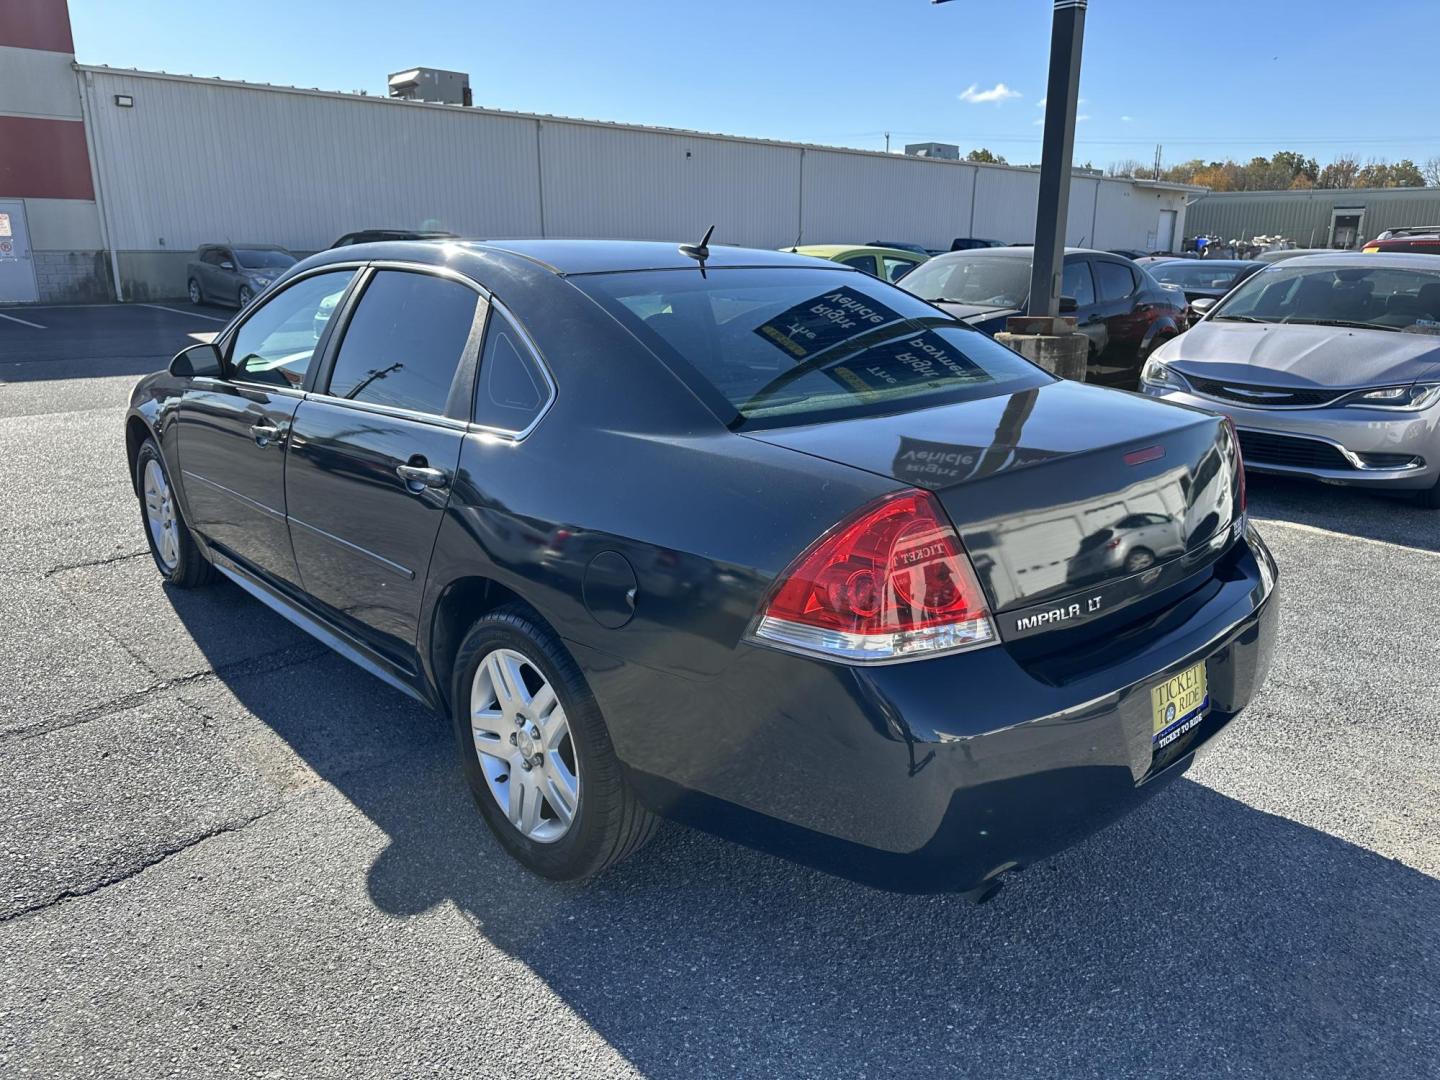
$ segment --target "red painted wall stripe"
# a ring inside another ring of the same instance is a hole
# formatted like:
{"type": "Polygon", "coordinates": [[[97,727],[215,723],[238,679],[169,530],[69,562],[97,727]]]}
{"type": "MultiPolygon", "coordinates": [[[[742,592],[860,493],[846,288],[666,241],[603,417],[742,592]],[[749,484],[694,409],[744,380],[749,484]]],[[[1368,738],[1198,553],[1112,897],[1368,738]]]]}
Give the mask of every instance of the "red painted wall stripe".
{"type": "Polygon", "coordinates": [[[0,197],[93,199],[94,195],[84,129],[82,121],[0,116],[0,197]]]}
{"type": "Polygon", "coordinates": [[[46,50],[73,54],[74,48],[66,0],[0,0],[0,45],[46,50]]]}

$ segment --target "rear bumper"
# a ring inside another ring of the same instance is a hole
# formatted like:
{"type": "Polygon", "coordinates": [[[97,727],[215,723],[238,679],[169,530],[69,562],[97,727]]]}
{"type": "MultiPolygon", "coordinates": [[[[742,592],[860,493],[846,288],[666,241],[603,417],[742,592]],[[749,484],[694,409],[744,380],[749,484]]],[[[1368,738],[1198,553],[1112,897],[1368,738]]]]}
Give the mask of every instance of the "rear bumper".
{"type": "Polygon", "coordinates": [[[858,669],[745,646],[725,674],[704,683],[657,673],[576,647],[632,783],[648,806],[669,817],[855,880],[901,892],[964,890],[1065,847],[1129,810],[1187,769],[1196,751],[1227,726],[1261,686],[1270,663],[1278,621],[1274,563],[1253,529],[1214,580],[1140,626],[1127,628],[1078,666],[1067,649],[1037,658],[1010,644],[909,664],[858,669]],[[1161,752],[1152,747],[1150,688],[1201,661],[1206,664],[1212,707],[1204,722],[1161,752]]]}
{"type": "Polygon", "coordinates": [[[1319,460],[1305,461],[1306,454],[1270,454],[1244,449],[1247,471],[1302,477],[1330,483],[1407,490],[1430,488],[1440,479],[1440,406],[1409,414],[1381,409],[1255,409],[1190,393],[1172,392],[1157,394],[1147,388],[1146,394],[1231,416],[1244,439],[1247,433],[1261,434],[1272,447],[1292,444],[1301,451],[1312,443],[1321,443],[1319,460]],[[1408,463],[1390,461],[1409,457],[1416,461],[1408,463]],[[1323,463],[1323,456],[1333,459],[1330,465],[1323,463]]]}

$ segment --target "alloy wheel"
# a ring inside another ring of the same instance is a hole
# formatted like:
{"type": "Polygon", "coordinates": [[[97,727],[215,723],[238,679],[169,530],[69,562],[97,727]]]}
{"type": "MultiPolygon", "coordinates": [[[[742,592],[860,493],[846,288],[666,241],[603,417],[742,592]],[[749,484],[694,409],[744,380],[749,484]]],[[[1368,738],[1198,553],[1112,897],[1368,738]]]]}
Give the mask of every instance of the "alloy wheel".
{"type": "Polygon", "coordinates": [[[564,710],[551,684],[529,658],[513,649],[497,648],[482,658],[473,677],[470,698],[471,727],[475,750],[490,792],[513,827],[529,840],[551,844],[567,834],[579,806],[580,778],[574,744],[564,710]]]}
{"type": "Polygon", "coordinates": [[[188,289],[189,299],[191,303],[197,305],[201,303],[201,292],[197,282],[192,279],[188,285],[188,289]]]}
{"type": "Polygon", "coordinates": [[[143,475],[143,495],[148,529],[156,551],[167,572],[174,570],[178,562],[179,552],[178,522],[171,489],[160,462],[152,457],[146,463],[143,475]]]}

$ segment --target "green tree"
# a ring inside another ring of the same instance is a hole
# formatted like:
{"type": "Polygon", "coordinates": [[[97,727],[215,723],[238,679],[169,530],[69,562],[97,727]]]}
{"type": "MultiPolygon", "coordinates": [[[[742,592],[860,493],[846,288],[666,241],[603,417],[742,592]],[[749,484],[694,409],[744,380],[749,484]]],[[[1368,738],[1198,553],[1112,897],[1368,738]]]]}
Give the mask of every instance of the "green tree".
{"type": "Polygon", "coordinates": [[[978,148],[970,151],[967,155],[966,160],[972,162],[986,163],[1003,165],[1008,163],[1003,156],[995,154],[987,148],[978,148]]]}

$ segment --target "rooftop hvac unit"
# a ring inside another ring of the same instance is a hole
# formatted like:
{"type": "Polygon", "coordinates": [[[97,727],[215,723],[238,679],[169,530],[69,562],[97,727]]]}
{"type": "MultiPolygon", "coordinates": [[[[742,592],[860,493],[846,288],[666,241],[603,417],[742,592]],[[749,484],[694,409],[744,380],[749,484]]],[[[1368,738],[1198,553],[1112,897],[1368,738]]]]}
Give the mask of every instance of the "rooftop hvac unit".
{"type": "Polygon", "coordinates": [[[471,90],[467,73],[421,67],[390,74],[388,78],[389,97],[394,98],[468,106],[472,104],[471,90]]]}

